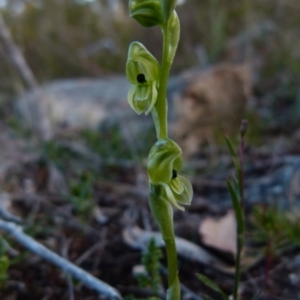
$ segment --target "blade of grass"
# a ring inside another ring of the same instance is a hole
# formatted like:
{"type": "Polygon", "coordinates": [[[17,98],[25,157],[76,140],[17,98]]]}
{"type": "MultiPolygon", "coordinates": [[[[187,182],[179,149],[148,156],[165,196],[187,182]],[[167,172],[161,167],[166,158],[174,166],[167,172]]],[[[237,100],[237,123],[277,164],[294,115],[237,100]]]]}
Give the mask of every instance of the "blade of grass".
{"type": "Polygon", "coordinates": [[[231,156],[233,160],[236,171],[239,172],[240,168],[240,167],[237,155],[233,147],[231,142],[227,136],[225,136],[225,140],[231,156]]]}
{"type": "Polygon", "coordinates": [[[196,274],[197,278],[204,284],[208,287],[212,289],[214,291],[220,294],[225,300],[229,300],[228,296],[211,280],[207,277],[205,275],[201,274],[197,273],[199,274],[196,274]]]}
{"type": "Polygon", "coordinates": [[[233,186],[230,180],[231,179],[226,179],[227,184],[231,199],[232,199],[233,206],[236,216],[237,221],[238,233],[242,233],[244,230],[243,212],[241,207],[239,198],[236,191],[233,186]]]}

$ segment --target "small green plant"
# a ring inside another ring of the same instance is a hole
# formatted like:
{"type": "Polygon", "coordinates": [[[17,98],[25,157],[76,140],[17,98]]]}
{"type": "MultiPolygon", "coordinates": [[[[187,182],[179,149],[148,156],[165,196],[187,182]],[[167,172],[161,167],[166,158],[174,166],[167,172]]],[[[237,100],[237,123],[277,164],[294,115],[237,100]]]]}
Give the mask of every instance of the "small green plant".
{"type": "Polygon", "coordinates": [[[138,275],[138,278],[139,286],[143,288],[150,288],[154,295],[158,294],[159,290],[159,287],[161,283],[160,270],[160,264],[159,260],[161,259],[162,255],[162,253],[160,249],[156,246],[155,241],[154,239],[151,239],[148,245],[147,250],[143,252],[142,259],[142,263],[144,266],[147,272],[147,274],[142,274],[138,275]]]}
{"type": "Polygon", "coordinates": [[[250,222],[251,227],[248,233],[249,242],[258,247],[259,251],[263,253],[265,257],[265,279],[264,277],[265,286],[269,281],[269,272],[272,267],[273,261],[277,256],[290,249],[300,246],[299,234],[300,230],[299,211],[289,212],[273,205],[269,207],[261,206],[254,207],[251,215],[250,222]]]}
{"type": "Polygon", "coordinates": [[[299,234],[300,230],[300,225],[299,216],[295,213],[280,209],[274,205],[268,207],[262,206],[257,206],[253,208],[250,221],[252,228],[249,233],[251,241],[257,244],[265,245],[267,241],[271,240],[273,248],[278,250],[295,245],[300,246],[299,234]]]}
{"type": "Polygon", "coordinates": [[[56,164],[56,166],[60,168],[60,169],[64,169],[72,160],[81,158],[80,157],[80,155],[71,149],[65,146],[54,141],[50,141],[45,143],[42,145],[42,156],[45,161],[50,161],[56,164]]]}
{"type": "Polygon", "coordinates": [[[18,135],[25,138],[30,138],[32,134],[32,133],[29,129],[24,126],[23,125],[18,118],[13,116],[9,116],[6,121],[9,127],[15,131],[17,135],[18,135]]]}
{"type": "Polygon", "coordinates": [[[88,173],[84,173],[76,179],[74,179],[69,182],[70,194],[68,198],[74,207],[76,213],[77,213],[84,218],[86,216],[90,213],[93,207],[93,176],[90,176],[92,175],[88,173]]]}
{"type": "Polygon", "coordinates": [[[4,239],[3,237],[0,237],[0,288],[3,288],[7,279],[8,279],[8,269],[10,265],[10,260],[6,254],[6,248],[5,244],[4,239]]]}
{"type": "MultiPolygon", "coordinates": [[[[145,268],[146,273],[137,274],[137,278],[139,287],[149,289],[153,295],[158,295],[159,291],[159,288],[162,283],[160,274],[160,270],[161,266],[159,261],[162,257],[162,253],[155,243],[155,239],[151,239],[146,249],[142,255],[142,263],[145,268]]],[[[143,299],[138,300],[156,300],[161,299],[154,296],[143,299]]],[[[134,296],[128,296],[124,298],[127,300],[137,300],[134,296]]]]}
{"type": "MultiPolygon", "coordinates": [[[[237,238],[236,242],[237,248],[237,253],[235,261],[236,262],[235,269],[235,275],[233,293],[233,300],[238,300],[238,290],[240,279],[241,259],[241,255],[243,247],[244,241],[244,198],[244,173],[243,169],[244,161],[243,157],[244,147],[244,136],[246,132],[247,126],[247,121],[243,120],[241,125],[240,132],[240,143],[239,150],[237,155],[234,149],[230,140],[225,136],[226,143],[230,152],[231,157],[232,157],[236,173],[236,178],[234,175],[226,180],[229,192],[232,202],[235,213],[237,224],[237,238]]],[[[223,299],[228,300],[229,298],[216,284],[207,277],[202,274],[197,274],[198,279],[204,284],[216,292],[220,294],[223,299]]]]}
{"type": "Polygon", "coordinates": [[[178,46],[180,31],[180,23],[175,10],[177,0],[129,0],[129,6],[130,15],[144,27],[160,26],[163,36],[163,52],[161,64],[140,42],[133,42],[129,48],[126,69],[127,78],[132,85],[128,94],[128,101],[133,110],[138,114],[152,114],[157,136],[157,141],[152,147],[149,154],[148,162],[149,190],[150,188],[149,205],[161,231],[166,247],[168,262],[168,283],[167,300],[180,300],[180,285],[178,275],[177,256],[173,226],[173,205],[179,209],[184,210],[181,204],[190,205],[193,194],[192,187],[189,181],[179,174],[183,164],[182,151],[178,144],[168,137],[167,105],[167,87],[170,69],[178,46]]]}
{"type": "Polygon", "coordinates": [[[120,132],[120,128],[115,124],[110,125],[104,123],[99,130],[84,130],[82,133],[83,138],[85,139],[89,147],[94,151],[104,158],[110,158],[115,157],[127,159],[131,158],[131,154],[120,132]]]}

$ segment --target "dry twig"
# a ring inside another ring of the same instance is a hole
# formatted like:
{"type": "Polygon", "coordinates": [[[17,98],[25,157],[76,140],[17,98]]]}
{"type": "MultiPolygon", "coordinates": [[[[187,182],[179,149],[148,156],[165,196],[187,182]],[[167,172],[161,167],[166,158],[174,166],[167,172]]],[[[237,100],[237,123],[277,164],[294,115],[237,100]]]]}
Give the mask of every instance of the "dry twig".
{"type": "Polygon", "coordinates": [[[39,243],[29,236],[22,232],[22,227],[17,225],[13,223],[0,220],[0,229],[11,235],[11,236],[26,248],[37,255],[54,264],[67,273],[68,273],[82,282],[87,286],[96,291],[100,294],[108,297],[112,299],[122,299],[118,291],[113,288],[106,283],[96,278],[80,268],[76,266],[72,263],[66,260],[39,243]]]}
{"type": "Polygon", "coordinates": [[[0,39],[1,39],[7,55],[12,64],[28,87],[36,93],[39,93],[41,97],[38,97],[39,101],[35,102],[37,116],[34,116],[39,120],[35,124],[35,130],[39,133],[42,140],[47,140],[51,139],[52,135],[51,125],[46,112],[46,108],[42,100],[42,94],[40,90],[39,85],[36,79],[25,58],[18,46],[14,42],[11,34],[9,29],[6,25],[4,19],[0,13],[0,39]]]}

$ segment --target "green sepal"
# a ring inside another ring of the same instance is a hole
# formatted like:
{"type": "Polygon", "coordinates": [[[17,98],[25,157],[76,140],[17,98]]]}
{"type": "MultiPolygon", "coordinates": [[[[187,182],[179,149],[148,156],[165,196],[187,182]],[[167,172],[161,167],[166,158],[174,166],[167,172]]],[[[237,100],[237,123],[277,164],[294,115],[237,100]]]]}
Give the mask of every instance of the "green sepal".
{"type": "Polygon", "coordinates": [[[160,66],[157,60],[147,49],[144,45],[138,42],[132,42],[129,47],[126,68],[126,75],[129,81],[133,84],[137,84],[137,74],[141,73],[145,74],[145,78],[147,81],[158,81],[160,73],[160,66]]]}
{"type": "Polygon", "coordinates": [[[178,203],[186,205],[190,205],[193,197],[193,191],[192,186],[189,180],[186,178],[182,176],[178,175],[176,179],[172,179],[170,184],[171,188],[174,193],[176,200],[178,203]],[[181,192],[176,191],[174,188],[175,183],[178,187],[179,186],[181,190],[181,192]]]}
{"type": "Polygon", "coordinates": [[[149,154],[148,163],[148,173],[149,179],[152,184],[158,184],[169,183],[172,178],[173,170],[180,171],[182,164],[182,159],[181,155],[182,151],[178,144],[172,140],[167,138],[165,139],[159,139],[152,147],[149,154]]]}
{"type": "Polygon", "coordinates": [[[157,25],[161,26],[162,25],[164,20],[163,15],[162,8],[160,0],[130,0],[129,2],[129,6],[130,16],[140,23],[142,26],[147,27],[152,27],[157,25]]]}

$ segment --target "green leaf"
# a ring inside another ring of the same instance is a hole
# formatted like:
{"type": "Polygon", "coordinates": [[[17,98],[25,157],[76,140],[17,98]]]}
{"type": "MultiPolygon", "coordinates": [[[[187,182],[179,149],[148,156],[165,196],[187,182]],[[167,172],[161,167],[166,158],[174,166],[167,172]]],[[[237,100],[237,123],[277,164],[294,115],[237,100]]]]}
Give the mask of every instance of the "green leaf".
{"type": "Polygon", "coordinates": [[[237,159],[237,156],[235,151],[233,147],[231,142],[227,136],[224,137],[228,148],[232,157],[232,158],[237,159]]]}
{"type": "Polygon", "coordinates": [[[221,295],[225,300],[229,300],[228,296],[220,289],[218,285],[217,285],[207,277],[205,275],[201,274],[197,273],[199,274],[196,274],[197,278],[204,284],[208,287],[210,288],[221,295]]]}
{"type": "Polygon", "coordinates": [[[240,199],[239,201],[238,193],[234,188],[230,180],[231,179],[226,179],[227,184],[230,195],[232,200],[233,206],[235,213],[237,221],[238,232],[243,234],[244,228],[243,213],[242,208],[240,204],[240,199]]]}
{"type": "Polygon", "coordinates": [[[233,160],[235,168],[237,172],[238,173],[239,173],[240,167],[240,166],[236,152],[233,147],[231,142],[227,136],[225,136],[225,140],[228,148],[230,152],[230,154],[233,160]]]}

